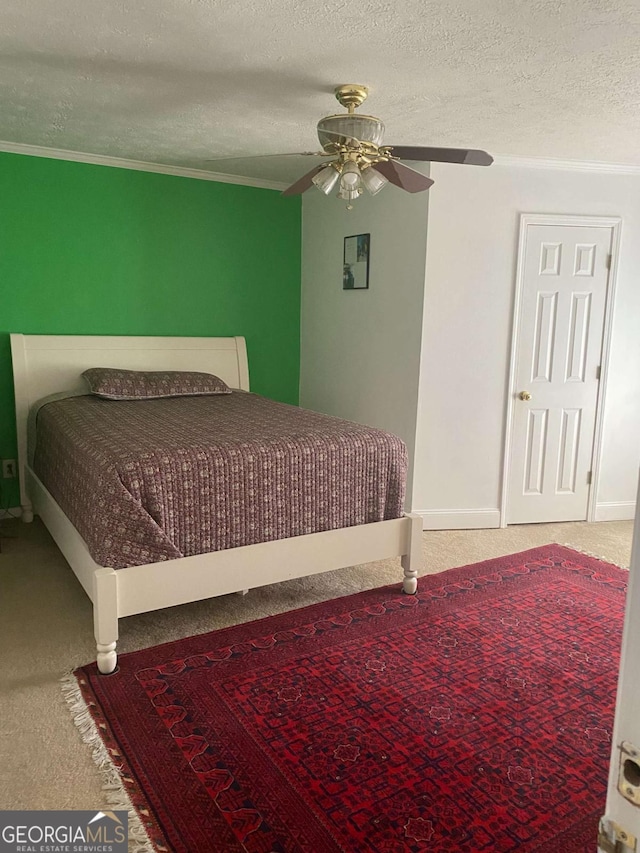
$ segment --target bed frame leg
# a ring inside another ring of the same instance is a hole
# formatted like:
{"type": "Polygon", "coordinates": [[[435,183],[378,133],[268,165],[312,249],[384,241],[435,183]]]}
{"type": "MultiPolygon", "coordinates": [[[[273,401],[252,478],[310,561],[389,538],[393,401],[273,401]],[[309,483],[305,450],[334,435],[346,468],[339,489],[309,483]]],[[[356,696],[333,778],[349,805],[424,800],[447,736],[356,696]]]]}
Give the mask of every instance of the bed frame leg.
{"type": "Polygon", "coordinates": [[[117,658],[116,647],[118,636],[117,579],[117,574],[113,569],[105,568],[99,568],[94,571],[93,592],[94,620],[94,633],[97,645],[97,664],[99,672],[104,675],[111,674],[117,667],[117,658]]]}
{"type": "Polygon", "coordinates": [[[33,512],[33,504],[27,500],[21,504],[21,518],[24,523],[29,523],[33,522],[34,515],[33,512]]]}
{"type": "Polygon", "coordinates": [[[422,518],[416,514],[408,513],[404,515],[408,522],[407,543],[407,551],[401,558],[401,563],[404,571],[403,590],[406,594],[415,594],[417,590],[417,583],[418,571],[422,564],[422,533],[423,529],[422,518]]]}

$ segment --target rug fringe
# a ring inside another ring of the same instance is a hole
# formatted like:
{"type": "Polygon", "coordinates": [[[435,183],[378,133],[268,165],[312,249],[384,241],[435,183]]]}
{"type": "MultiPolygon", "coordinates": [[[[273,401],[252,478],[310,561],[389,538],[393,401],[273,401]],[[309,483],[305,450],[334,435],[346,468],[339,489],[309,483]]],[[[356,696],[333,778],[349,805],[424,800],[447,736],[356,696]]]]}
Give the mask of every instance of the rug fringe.
{"type": "Polygon", "coordinates": [[[92,750],[92,757],[102,776],[102,788],[105,794],[105,804],[115,810],[124,810],[128,812],[129,843],[129,853],[155,853],[155,849],[123,785],[118,768],[112,761],[84,699],[77,680],[73,672],[69,672],[60,679],[64,698],[72,714],[74,723],[81,735],[82,739],[92,750]]]}
{"type": "Polygon", "coordinates": [[[590,552],[571,543],[561,543],[563,547],[567,547],[582,554],[612,565],[616,566],[623,569],[629,570],[629,566],[618,563],[607,557],[590,552]]]}

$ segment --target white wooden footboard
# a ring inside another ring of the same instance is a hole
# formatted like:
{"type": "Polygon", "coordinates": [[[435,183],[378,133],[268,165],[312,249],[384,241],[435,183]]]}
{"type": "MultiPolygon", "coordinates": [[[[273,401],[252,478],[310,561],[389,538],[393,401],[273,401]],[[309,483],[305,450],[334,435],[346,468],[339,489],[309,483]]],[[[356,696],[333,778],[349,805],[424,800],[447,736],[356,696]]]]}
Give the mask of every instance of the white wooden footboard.
{"type": "Polygon", "coordinates": [[[359,564],[401,556],[404,573],[403,590],[409,594],[416,593],[418,572],[421,564],[422,519],[410,513],[402,518],[300,536],[156,563],[114,570],[96,565],[79,533],[32,470],[26,466],[28,490],[36,511],[41,517],[93,603],[98,666],[101,672],[108,673],[115,669],[119,618],[136,614],[359,564]]]}

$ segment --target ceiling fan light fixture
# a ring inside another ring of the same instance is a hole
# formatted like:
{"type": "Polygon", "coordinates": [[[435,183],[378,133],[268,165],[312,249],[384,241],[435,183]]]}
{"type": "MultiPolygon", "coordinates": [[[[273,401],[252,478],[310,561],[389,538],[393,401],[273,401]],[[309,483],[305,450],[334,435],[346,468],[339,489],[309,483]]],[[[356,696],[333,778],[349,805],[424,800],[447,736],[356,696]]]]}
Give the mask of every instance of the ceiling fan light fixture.
{"type": "Polygon", "coordinates": [[[371,195],[375,195],[389,183],[388,179],[379,172],[370,166],[361,172],[361,179],[364,186],[371,195]]]}
{"type": "Polygon", "coordinates": [[[357,199],[362,193],[362,188],[360,187],[353,189],[348,189],[341,186],[337,196],[339,198],[346,201],[351,202],[357,199]]]}
{"type": "Polygon", "coordinates": [[[321,169],[317,173],[312,179],[313,184],[326,195],[329,195],[340,178],[340,172],[336,169],[334,165],[330,163],[321,169]]]}
{"type": "Polygon", "coordinates": [[[349,160],[344,165],[341,172],[340,185],[341,189],[347,191],[356,191],[360,189],[362,180],[362,176],[358,164],[353,160],[349,160]]]}

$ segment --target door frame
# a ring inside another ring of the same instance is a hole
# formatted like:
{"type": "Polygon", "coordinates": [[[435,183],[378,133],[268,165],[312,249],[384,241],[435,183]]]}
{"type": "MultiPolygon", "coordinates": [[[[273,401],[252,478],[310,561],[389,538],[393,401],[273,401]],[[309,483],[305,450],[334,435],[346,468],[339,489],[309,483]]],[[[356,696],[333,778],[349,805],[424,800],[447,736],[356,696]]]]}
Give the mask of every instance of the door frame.
{"type": "MultiPolygon", "coordinates": [[[[636,651],[640,642],[640,515],[635,520],[621,651],[614,723],[613,728],[608,787],[605,814],[600,826],[615,843],[612,821],[627,832],[640,838],[640,813],[637,806],[631,804],[618,789],[621,760],[621,744],[625,741],[635,745],[640,744],[640,684],[635,674],[636,651]]],[[[640,505],[640,485],[638,491],[638,505],[640,505]]],[[[598,846],[599,853],[605,852],[598,846]]]]}
{"type": "Polygon", "coordinates": [[[602,443],[602,433],[608,375],[617,275],[622,228],[622,218],[582,215],[532,214],[523,212],[520,216],[510,358],[507,393],[502,472],[500,515],[500,527],[507,527],[507,512],[513,429],[515,412],[516,370],[519,353],[519,332],[524,281],[524,255],[528,225],[541,225],[601,227],[612,229],[611,255],[604,318],[600,382],[596,404],[594,440],[591,466],[592,476],[589,492],[586,521],[595,521],[602,443]]]}

